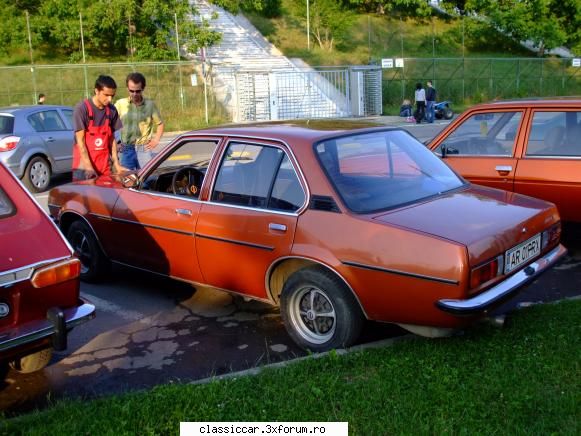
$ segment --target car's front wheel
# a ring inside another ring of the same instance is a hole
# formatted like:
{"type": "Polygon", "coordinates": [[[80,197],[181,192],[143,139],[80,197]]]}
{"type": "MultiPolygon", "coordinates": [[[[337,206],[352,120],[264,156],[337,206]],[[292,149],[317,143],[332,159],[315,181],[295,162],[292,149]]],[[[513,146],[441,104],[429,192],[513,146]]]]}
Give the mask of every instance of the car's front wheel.
{"type": "Polygon", "coordinates": [[[344,283],[335,275],[321,267],[308,267],[300,270],[291,275],[285,284],[281,296],[281,314],[287,330],[292,339],[301,347],[313,351],[325,351],[336,348],[343,348],[352,345],[359,336],[363,324],[364,318],[359,306],[353,295],[344,283]]]}
{"type": "Polygon", "coordinates": [[[12,368],[21,373],[26,374],[38,371],[42,369],[47,366],[50,361],[52,357],[52,349],[47,348],[26,356],[17,359],[11,362],[10,365],[12,368]]]}
{"type": "Polygon", "coordinates": [[[81,280],[88,282],[97,282],[103,280],[109,271],[110,267],[110,263],[102,251],[92,231],[88,225],[82,221],[78,220],[71,224],[67,232],[67,237],[75,253],[81,262],[81,269],[80,276],[81,280]]]}
{"type": "Polygon", "coordinates": [[[48,188],[51,176],[51,168],[49,162],[44,158],[40,156],[36,156],[28,162],[27,166],[26,166],[23,178],[23,182],[27,188],[33,192],[43,192],[48,188]]]}

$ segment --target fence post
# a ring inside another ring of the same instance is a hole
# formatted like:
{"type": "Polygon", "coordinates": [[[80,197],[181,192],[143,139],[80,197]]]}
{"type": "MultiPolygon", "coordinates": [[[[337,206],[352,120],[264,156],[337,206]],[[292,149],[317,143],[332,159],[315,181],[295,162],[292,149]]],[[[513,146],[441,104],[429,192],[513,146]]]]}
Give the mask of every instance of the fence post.
{"type": "Polygon", "coordinates": [[[520,87],[520,59],[517,59],[517,68],[516,87],[516,91],[517,95],[518,95],[520,87]]]}
{"type": "Polygon", "coordinates": [[[489,99],[494,99],[495,97],[496,96],[493,97],[494,92],[493,91],[494,86],[493,83],[493,59],[490,59],[490,61],[489,66],[490,64],[489,71],[489,99]]]}

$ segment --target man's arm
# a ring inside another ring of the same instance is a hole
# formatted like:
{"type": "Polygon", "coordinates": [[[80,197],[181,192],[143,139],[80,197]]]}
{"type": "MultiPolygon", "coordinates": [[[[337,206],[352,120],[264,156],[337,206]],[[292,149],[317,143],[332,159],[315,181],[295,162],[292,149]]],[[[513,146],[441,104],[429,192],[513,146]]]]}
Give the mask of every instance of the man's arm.
{"type": "Polygon", "coordinates": [[[114,134],[111,139],[111,143],[110,147],[111,151],[111,158],[112,160],[114,173],[120,173],[124,171],[127,171],[127,168],[123,167],[120,163],[118,157],[118,153],[117,142],[114,136],[114,134]]]}
{"type": "Polygon", "coordinates": [[[74,146],[78,147],[80,158],[80,168],[86,171],[96,173],[90,159],[88,151],[85,142],[85,130],[79,130],[75,132],[76,145],[74,146]]]}
{"type": "Polygon", "coordinates": [[[164,130],[164,123],[162,122],[157,125],[156,132],[153,138],[145,145],[145,149],[147,150],[151,150],[155,148],[159,143],[163,134],[164,130]]]}

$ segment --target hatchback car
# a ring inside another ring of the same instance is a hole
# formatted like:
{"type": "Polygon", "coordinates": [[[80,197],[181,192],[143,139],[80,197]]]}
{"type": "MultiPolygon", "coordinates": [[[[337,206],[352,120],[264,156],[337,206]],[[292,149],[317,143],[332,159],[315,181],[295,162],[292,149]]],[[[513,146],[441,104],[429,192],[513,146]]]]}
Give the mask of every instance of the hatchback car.
{"type": "Polygon", "coordinates": [[[32,192],[41,192],[48,188],[51,176],[55,174],[71,172],[74,135],[72,122],[73,108],[67,106],[37,105],[35,106],[20,106],[0,108],[0,160],[21,179],[32,192]]]}
{"type": "Polygon", "coordinates": [[[563,222],[581,223],[581,116],[581,99],[565,99],[561,100],[525,100],[498,102],[474,106],[461,115],[429,143],[429,148],[445,159],[447,163],[472,182],[544,199],[557,204],[563,222]]]}
{"type": "Polygon", "coordinates": [[[111,261],[192,283],[205,285],[278,305],[290,336],[301,346],[316,351],[351,345],[357,338],[365,319],[395,323],[417,333],[430,336],[446,334],[469,323],[514,293],[563,256],[566,250],[560,245],[560,220],[556,207],[544,201],[467,183],[405,130],[380,128],[354,129],[349,122],[312,121],[307,123],[217,128],[187,133],[178,137],[140,171],[117,178],[108,176],[52,188],[48,206],[82,262],[81,279],[102,280],[111,261]]]}
{"type": "Polygon", "coordinates": [[[74,257],[72,249],[55,225],[13,174],[0,163],[0,366],[3,373],[9,364],[15,369],[25,373],[40,370],[50,362],[52,349],[63,350],[67,344],[67,335],[71,328],[93,318],[95,309],[93,305],[82,300],[79,296],[80,261],[74,257]]]}

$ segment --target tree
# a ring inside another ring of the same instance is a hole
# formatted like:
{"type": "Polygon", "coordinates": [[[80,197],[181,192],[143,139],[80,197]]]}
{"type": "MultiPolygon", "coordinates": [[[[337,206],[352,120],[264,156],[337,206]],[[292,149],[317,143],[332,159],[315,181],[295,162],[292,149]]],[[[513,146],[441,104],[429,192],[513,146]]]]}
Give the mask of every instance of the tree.
{"type": "MultiPolygon", "coordinates": [[[[346,38],[350,27],[355,19],[355,15],[336,0],[310,0],[309,7],[310,16],[309,21],[310,32],[320,47],[324,50],[333,51],[336,45],[341,44],[346,38]]],[[[293,5],[294,13],[306,27],[306,0],[294,0],[293,5]]]]}
{"type": "Polygon", "coordinates": [[[556,0],[466,0],[466,10],[475,12],[488,18],[492,25],[514,38],[521,41],[529,40],[533,42],[534,46],[539,48],[539,55],[543,56],[546,49],[551,49],[564,44],[567,40],[566,30],[563,25],[563,17],[557,16],[556,0]]]}

